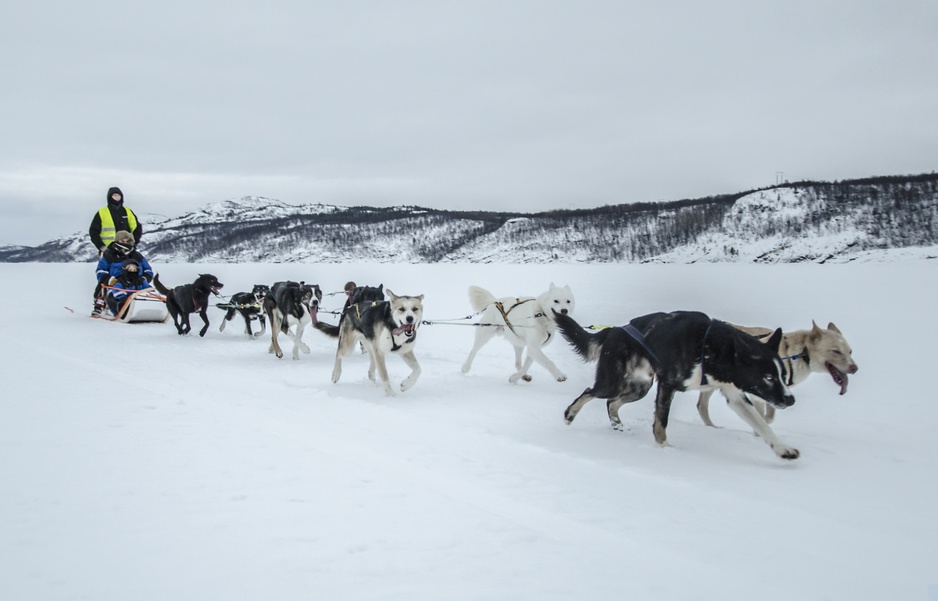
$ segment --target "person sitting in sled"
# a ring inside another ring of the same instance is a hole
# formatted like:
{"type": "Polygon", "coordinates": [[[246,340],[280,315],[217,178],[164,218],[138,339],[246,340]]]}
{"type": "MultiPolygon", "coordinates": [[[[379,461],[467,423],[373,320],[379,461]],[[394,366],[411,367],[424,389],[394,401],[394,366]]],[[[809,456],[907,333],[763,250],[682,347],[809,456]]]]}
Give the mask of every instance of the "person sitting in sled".
{"type": "Polygon", "coordinates": [[[123,263],[129,259],[137,261],[140,273],[148,282],[152,281],[154,274],[150,265],[144,256],[134,248],[135,244],[133,235],[129,231],[121,230],[115,236],[115,240],[106,248],[98,262],[96,270],[97,283],[94,293],[95,302],[93,314],[100,314],[105,308],[105,291],[103,287],[108,285],[112,279],[120,276],[123,263]]]}
{"type": "Polygon", "coordinates": [[[149,281],[142,275],[140,263],[136,259],[128,258],[122,262],[121,272],[108,291],[106,303],[108,308],[115,316],[119,315],[124,305],[132,296],[135,291],[148,289],[152,287],[149,281]]]}

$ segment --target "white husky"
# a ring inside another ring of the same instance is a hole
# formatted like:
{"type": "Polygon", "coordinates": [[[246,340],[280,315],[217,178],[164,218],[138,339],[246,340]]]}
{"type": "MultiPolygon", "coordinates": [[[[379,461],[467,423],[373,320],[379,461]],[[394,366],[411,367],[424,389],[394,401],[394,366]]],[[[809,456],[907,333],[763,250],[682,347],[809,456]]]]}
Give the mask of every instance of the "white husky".
{"type": "MultiPolygon", "coordinates": [[[[846,393],[849,378],[847,374],[855,374],[859,369],[852,357],[852,349],[839,329],[831,322],[825,330],[821,328],[812,320],[812,329],[789,332],[783,335],[778,353],[783,360],[786,384],[791,387],[803,381],[812,373],[829,373],[832,379],[840,388],[841,396],[846,393]]],[[[709,417],[709,400],[713,391],[700,392],[697,406],[699,415],[706,425],[716,427],[709,417]]],[[[750,400],[757,401],[756,407],[769,424],[773,421],[775,413],[774,408],[757,397],[749,396],[750,400]]],[[[747,333],[762,339],[773,333],[771,329],[733,326],[747,333]]]]}
{"type": "Polygon", "coordinates": [[[508,379],[512,384],[521,379],[529,382],[532,378],[526,373],[535,360],[546,368],[559,383],[567,378],[543,352],[542,347],[553,339],[557,328],[552,313],[569,314],[573,312],[575,301],[569,286],[559,287],[551,283],[549,290],[537,297],[506,297],[497,299],[485,289],[475,286],[469,286],[470,304],[474,310],[482,312],[476,331],[474,346],[462,368],[462,373],[468,373],[479,350],[498,333],[515,347],[515,373],[508,379]],[[523,360],[523,355],[525,347],[528,352],[523,360]]]}

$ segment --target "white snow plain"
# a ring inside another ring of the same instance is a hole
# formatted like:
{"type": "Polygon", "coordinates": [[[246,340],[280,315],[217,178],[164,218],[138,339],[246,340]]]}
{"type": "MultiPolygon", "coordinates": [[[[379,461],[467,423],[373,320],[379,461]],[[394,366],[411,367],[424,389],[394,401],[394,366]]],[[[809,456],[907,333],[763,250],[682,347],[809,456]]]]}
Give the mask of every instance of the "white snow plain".
{"type": "MultiPolygon", "coordinates": [[[[777,414],[774,431],[802,453],[798,461],[782,461],[715,397],[710,413],[721,429],[706,428],[698,419],[693,393],[679,393],[673,405],[668,448],[656,445],[651,432],[653,394],[621,410],[626,432],[612,431],[600,399],[586,406],[572,426],[563,424],[563,409],[592,381],[593,367],[580,361],[560,338],[545,349],[569,378],[560,384],[536,364],[531,383],[508,384],[514,353],[500,338],[483,349],[468,376],[459,372],[475,334],[471,326],[436,323],[419,328],[416,349],[424,373],[414,388],[391,399],[366,378],[367,357],[347,358],[340,383],[329,382],[336,344],[318,331],[306,330],[310,354],[291,360],[292,343],[282,337],[284,359],[268,354],[269,336],[249,340],[238,317],[219,333],[222,311],[212,307],[208,335],[179,337],[170,323],[129,325],[90,319],[93,264],[0,264],[7,292],[2,297],[2,413],[0,417],[0,598],[13,600],[390,599],[408,600],[715,599],[727,600],[926,599],[938,583],[937,438],[938,410],[931,373],[938,370],[935,261],[912,259],[898,262],[837,265],[480,265],[298,264],[154,265],[165,284],[180,285],[207,271],[220,277],[227,295],[286,278],[317,283],[327,292],[339,291],[347,280],[387,287],[399,294],[425,294],[425,319],[435,322],[468,316],[467,286],[481,285],[499,296],[540,294],[551,283],[571,285],[578,301],[574,316],[582,325],[619,325],[648,312],[693,309],[733,323],[801,329],[834,321],[851,343],[859,368],[843,397],[827,375],[816,374],[794,389],[796,405],[777,414]]],[[[393,356],[388,363],[395,388],[410,370],[393,356]]],[[[340,296],[328,296],[326,308],[340,309],[340,296]]]]}

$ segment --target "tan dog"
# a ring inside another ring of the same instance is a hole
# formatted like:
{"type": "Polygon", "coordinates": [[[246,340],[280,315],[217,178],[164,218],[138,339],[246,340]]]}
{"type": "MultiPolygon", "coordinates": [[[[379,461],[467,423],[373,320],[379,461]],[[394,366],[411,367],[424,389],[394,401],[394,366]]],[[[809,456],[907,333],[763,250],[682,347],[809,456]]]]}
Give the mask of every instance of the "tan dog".
{"type": "MultiPolygon", "coordinates": [[[[812,373],[829,373],[835,383],[840,386],[840,395],[846,394],[848,382],[848,374],[855,374],[859,369],[852,357],[852,350],[840,331],[833,323],[829,323],[827,329],[822,329],[812,321],[812,329],[796,331],[784,334],[778,351],[785,368],[786,384],[790,387],[802,382],[812,373]]],[[[705,391],[700,393],[697,406],[700,417],[707,426],[715,427],[709,416],[709,400],[714,391],[705,391]]],[[[750,394],[750,400],[761,401],[755,404],[769,424],[774,420],[775,408],[750,394]]],[[[772,334],[772,330],[765,328],[755,328],[740,326],[733,326],[740,330],[763,340],[772,334]]]]}

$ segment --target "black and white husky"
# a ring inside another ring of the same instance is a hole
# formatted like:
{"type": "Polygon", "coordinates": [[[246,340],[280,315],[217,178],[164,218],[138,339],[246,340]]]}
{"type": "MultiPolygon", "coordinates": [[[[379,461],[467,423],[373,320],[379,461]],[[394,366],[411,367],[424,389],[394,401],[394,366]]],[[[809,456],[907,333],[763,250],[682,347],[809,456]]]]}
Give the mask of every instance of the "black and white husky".
{"type": "Polygon", "coordinates": [[[245,323],[245,332],[248,336],[257,337],[262,336],[266,331],[266,319],[263,307],[264,300],[270,292],[270,287],[263,284],[255,284],[250,292],[240,292],[232,295],[228,303],[215,305],[219,308],[226,310],[226,314],[219,327],[219,331],[224,331],[227,323],[233,319],[236,314],[240,314],[243,318],[245,323]],[[251,327],[251,322],[257,320],[260,324],[260,331],[253,333],[251,327]]]}
{"type": "Polygon", "coordinates": [[[656,441],[663,446],[667,443],[666,429],[672,400],[676,391],[695,390],[721,390],[733,410],[763,438],[781,459],[796,459],[800,452],[783,443],[774,433],[747,397],[750,393],[780,408],[791,406],[795,400],[785,383],[783,365],[777,353],[783,333],[778,329],[765,344],[729,324],[696,312],[652,313],[633,319],[628,326],[605,329],[591,335],[569,316],[559,314],[555,318],[559,329],[577,353],[587,361],[598,361],[595,383],[584,391],[565,411],[565,421],[570,424],[585,404],[594,398],[607,398],[607,413],[614,428],[621,429],[618,411],[623,404],[636,401],[646,396],[657,376],[658,382],[653,429],[656,441]]]}
{"type": "MultiPolygon", "coordinates": [[[[859,369],[852,356],[852,349],[841,332],[831,321],[825,330],[812,321],[812,328],[808,330],[798,330],[783,334],[778,352],[785,368],[786,385],[792,387],[805,380],[812,373],[828,373],[838,387],[841,395],[846,393],[849,380],[848,374],[855,374],[859,369]]],[[[709,400],[713,391],[701,391],[697,405],[698,413],[706,425],[716,427],[709,417],[709,400]]],[[[751,396],[768,424],[773,422],[775,413],[773,406],[751,396]]],[[[762,340],[767,340],[772,333],[771,329],[737,326],[737,328],[762,340]]]]}
{"type": "Polygon", "coordinates": [[[368,301],[351,304],[345,309],[338,326],[319,322],[313,327],[332,337],[339,339],[332,379],[333,384],[338,382],[342,372],[342,359],[352,353],[357,342],[361,342],[369,356],[370,362],[368,378],[377,383],[376,375],[388,396],[395,396],[389,381],[385,358],[388,353],[397,353],[412,370],[400,385],[400,391],[405,391],[413,386],[421,374],[421,369],[414,353],[417,330],[421,322],[423,311],[423,296],[397,296],[389,289],[385,289],[389,301],[368,301]]]}
{"type": "Polygon", "coordinates": [[[322,298],[322,291],[318,285],[309,285],[304,282],[285,281],[275,283],[264,301],[263,306],[271,325],[271,344],[268,351],[282,359],[283,353],[278,341],[278,336],[282,332],[294,341],[293,359],[298,359],[300,350],[309,354],[310,349],[301,339],[305,328],[312,323],[316,323],[319,305],[322,298]]]}

